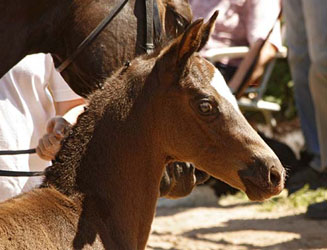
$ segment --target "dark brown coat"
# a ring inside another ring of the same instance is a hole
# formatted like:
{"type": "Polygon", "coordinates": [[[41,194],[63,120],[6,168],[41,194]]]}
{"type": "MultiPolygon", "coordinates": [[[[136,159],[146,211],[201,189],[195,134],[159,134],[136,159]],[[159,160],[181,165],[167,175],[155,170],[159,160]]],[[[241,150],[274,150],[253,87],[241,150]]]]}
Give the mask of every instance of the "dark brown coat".
{"type": "Polygon", "coordinates": [[[145,248],[154,215],[160,181],[165,165],[174,160],[193,162],[197,167],[247,193],[251,200],[262,200],[279,193],[283,189],[284,177],[284,170],[276,156],[262,140],[246,121],[244,117],[219,93],[210,85],[215,73],[215,67],[195,53],[204,44],[217,15],[217,12],[206,25],[200,20],[193,23],[184,34],[150,57],[144,56],[133,60],[130,66],[121,68],[106,83],[103,90],[96,91],[92,96],[88,109],[79,117],[77,122],[65,139],[53,166],[47,169],[46,178],[41,188],[35,190],[0,204],[0,249],[97,249],[130,250],[145,248]]]}

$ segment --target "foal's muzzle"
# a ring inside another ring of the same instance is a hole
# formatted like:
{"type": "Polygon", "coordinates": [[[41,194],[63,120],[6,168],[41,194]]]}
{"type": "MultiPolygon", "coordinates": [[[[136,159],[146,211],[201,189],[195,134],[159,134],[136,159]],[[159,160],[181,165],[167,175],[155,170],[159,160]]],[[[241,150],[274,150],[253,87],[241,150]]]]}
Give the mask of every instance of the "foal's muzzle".
{"type": "Polygon", "coordinates": [[[247,169],[239,171],[239,175],[246,189],[245,191],[248,196],[251,200],[260,201],[271,197],[280,193],[284,187],[285,177],[285,170],[280,162],[278,158],[264,158],[254,157],[252,163],[248,165],[247,169]]]}

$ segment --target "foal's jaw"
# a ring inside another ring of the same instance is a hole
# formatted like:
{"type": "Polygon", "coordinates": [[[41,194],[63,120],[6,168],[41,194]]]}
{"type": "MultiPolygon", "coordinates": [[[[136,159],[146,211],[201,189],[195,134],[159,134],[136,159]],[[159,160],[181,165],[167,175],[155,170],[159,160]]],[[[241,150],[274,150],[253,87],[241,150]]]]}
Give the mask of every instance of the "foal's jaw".
{"type": "Polygon", "coordinates": [[[204,171],[213,176],[246,193],[249,199],[253,201],[262,201],[278,194],[284,189],[285,171],[279,160],[274,153],[267,150],[268,146],[263,144],[256,146],[259,154],[251,157],[251,153],[248,149],[252,146],[250,141],[249,145],[243,144],[237,149],[234,145],[230,148],[226,149],[212,147],[204,150],[203,154],[199,149],[199,153],[193,162],[197,168],[204,171]],[[240,155],[240,150],[244,149],[245,155],[240,155]],[[204,152],[211,152],[211,157],[204,152]],[[231,151],[234,149],[236,154],[231,151]]]}

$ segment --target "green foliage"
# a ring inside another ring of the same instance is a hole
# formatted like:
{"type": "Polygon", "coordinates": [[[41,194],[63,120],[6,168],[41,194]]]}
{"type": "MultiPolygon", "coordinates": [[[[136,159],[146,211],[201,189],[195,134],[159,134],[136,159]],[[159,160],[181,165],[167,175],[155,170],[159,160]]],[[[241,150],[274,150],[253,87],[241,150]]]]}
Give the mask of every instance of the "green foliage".
{"type": "MultiPolygon", "coordinates": [[[[327,189],[321,188],[314,190],[310,189],[308,185],[303,186],[305,187],[290,195],[289,196],[286,189],[279,195],[272,198],[264,202],[260,203],[258,208],[260,212],[261,211],[267,212],[276,211],[281,209],[285,210],[286,209],[301,209],[305,208],[311,204],[327,200],[327,189]]],[[[224,195],[219,199],[218,204],[222,206],[236,205],[240,205],[244,204],[249,203],[249,200],[244,192],[237,192],[236,194],[230,195],[224,195]]]]}
{"type": "Polygon", "coordinates": [[[292,194],[288,196],[283,195],[277,196],[263,203],[260,209],[260,210],[267,211],[272,211],[277,210],[281,208],[288,209],[296,209],[305,208],[311,204],[327,200],[327,189],[321,188],[314,190],[309,189],[309,185],[305,185],[303,188],[292,194]]]}
{"type": "Polygon", "coordinates": [[[294,118],[296,115],[296,111],[293,93],[293,84],[287,60],[285,59],[278,59],[276,63],[273,71],[269,80],[266,91],[264,96],[264,100],[268,101],[272,101],[281,104],[281,112],[275,114],[278,120],[288,120],[294,118]]]}

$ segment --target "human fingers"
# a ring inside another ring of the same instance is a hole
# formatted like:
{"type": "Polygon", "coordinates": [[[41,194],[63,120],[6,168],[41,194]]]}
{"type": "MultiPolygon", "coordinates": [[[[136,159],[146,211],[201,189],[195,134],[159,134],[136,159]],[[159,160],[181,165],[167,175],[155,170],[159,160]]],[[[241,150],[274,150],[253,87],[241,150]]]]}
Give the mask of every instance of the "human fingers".
{"type": "Polygon", "coordinates": [[[39,140],[39,143],[37,147],[36,148],[36,152],[38,156],[42,159],[50,161],[51,160],[55,157],[54,156],[51,152],[51,150],[49,150],[50,146],[49,141],[43,137],[39,140]]]}

